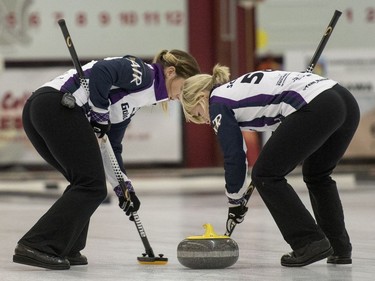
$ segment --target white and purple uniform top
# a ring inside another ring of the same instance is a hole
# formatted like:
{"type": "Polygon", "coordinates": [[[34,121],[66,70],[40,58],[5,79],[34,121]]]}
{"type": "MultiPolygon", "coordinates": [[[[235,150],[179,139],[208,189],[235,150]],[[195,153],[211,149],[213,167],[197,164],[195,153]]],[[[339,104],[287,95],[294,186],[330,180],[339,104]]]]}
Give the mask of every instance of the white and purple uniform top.
{"type": "Polygon", "coordinates": [[[92,61],[86,64],[82,67],[85,77],[88,81],[89,87],[89,96],[87,96],[84,90],[80,86],[80,82],[76,70],[72,69],[41,86],[44,87],[52,87],[64,93],[70,92],[75,97],[77,105],[85,108],[87,112],[90,108],[97,112],[109,112],[109,117],[111,124],[118,124],[132,117],[139,108],[145,106],[149,106],[169,99],[165,85],[163,69],[161,65],[157,64],[147,64],[140,59],[132,56],[120,57],[106,58],[99,61],[92,61]]]}
{"type": "Polygon", "coordinates": [[[209,102],[209,108],[211,124],[218,137],[224,156],[224,162],[227,197],[234,199],[240,199],[248,187],[246,150],[241,131],[274,131],[284,118],[303,107],[324,91],[333,87],[338,82],[310,73],[279,71],[256,71],[244,75],[227,83],[214,88],[211,92],[209,102]]]}
{"type": "Polygon", "coordinates": [[[165,83],[163,68],[160,64],[148,64],[144,62],[139,58],[131,56],[107,58],[102,60],[89,62],[82,67],[85,77],[88,81],[89,87],[89,96],[80,84],[79,78],[75,68],[70,70],[41,86],[44,87],[51,87],[63,93],[71,93],[75,98],[77,105],[83,109],[90,120],[90,113],[100,117],[104,117],[111,122],[111,129],[107,134],[121,169],[125,172],[121,155],[122,151],[122,141],[127,127],[131,120],[131,117],[136,113],[138,109],[145,106],[150,106],[168,100],[168,95],[165,83]]]}

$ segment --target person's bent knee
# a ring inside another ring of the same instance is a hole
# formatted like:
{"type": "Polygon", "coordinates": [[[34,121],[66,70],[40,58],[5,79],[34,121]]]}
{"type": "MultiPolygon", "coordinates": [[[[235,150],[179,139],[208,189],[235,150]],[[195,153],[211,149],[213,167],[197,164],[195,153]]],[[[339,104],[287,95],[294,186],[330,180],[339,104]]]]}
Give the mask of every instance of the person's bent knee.
{"type": "Polygon", "coordinates": [[[107,189],[106,183],[101,183],[100,185],[96,185],[98,186],[94,189],[96,192],[96,196],[98,199],[98,201],[101,201],[105,200],[108,194],[107,189]]]}
{"type": "Polygon", "coordinates": [[[264,186],[268,185],[269,177],[267,174],[255,165],[252,170],[251,177],[252,182],[254,186],[258,189],[262,189],[264,186]]]}
{"type": "Polygon", "coordinates": [[[101,202],[106,199],[107,195],[108,195],[107,186],[105,181],[98,181],[98,180],[94,182],[89,183],[91,184],[82,185],[81,189],[85,190],[85,191],[89,197],[96,201],[101,202]]]}
{"type": "Polygon", "coordinates": [[[108,194],[106,186],[104,187],[106,188],[102,188],[100,191],[100,198],[102,199],[101,201],[105,200],[108,194]]]}
{"type": "Polygon", "coordinates": [[[328,186],[334,185],[336,184],[334,180],[329,176],[328,175],[320,176],[319,175],[311,176],[303,175],[303,180],[308,188],[309,189],[324,188],[328,186]]]}
{"type": "Polygon", "coordinates": [[[258,190],[263,189],[269,187],[269,188],[279,186],[285,184],[286,180],[284,175],[278,175],[277,173],[269,171],[268,170],[261,167],[254,166],[253,170],[252,171],[251,178],[253,183],[258,190]]]}

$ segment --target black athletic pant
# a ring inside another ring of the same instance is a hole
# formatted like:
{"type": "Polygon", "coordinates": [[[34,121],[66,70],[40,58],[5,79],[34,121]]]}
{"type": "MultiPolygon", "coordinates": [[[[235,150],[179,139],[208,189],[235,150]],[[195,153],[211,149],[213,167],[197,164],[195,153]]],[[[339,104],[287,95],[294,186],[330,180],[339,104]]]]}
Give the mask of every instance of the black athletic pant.
{"type": "Polygon", "coordinates": [[[107,193],[103,163],[96,137],[90,125],[81,108],[77,106],[73,109],[66,108],[60,104],[62,93],[50,88],[44,88],[35,92],[26,103],[23,113],[23,124],[26,134],[37,151],[46,161],[63,174],[70,184],[62,195],[28,232],[21,238],[19,242],[46,253],[63,257],[76,253],[85,247],[89,222],[90,217],[105,198],[107,193]]]}
{"type": "Polygon", "coordinates": [[[358,105],[351,93],[338,84],[331,89],[327,90],[296,112],[285,118],[269,139],[262,150],[252,170],[252,180],[270,212],[287,243],[295,250],[311,242],[327,236],[336,254],[345,253],[351,250],[350,240],[345,227],[343,209],[335,182],[331,177],[332,172],[344,154],[357,128],[360,116],[358,105]],[[316,221],[303,204],[294,190],[287,182],[285,177],[302,162],[303,177],[308,189],[316,221]]]}

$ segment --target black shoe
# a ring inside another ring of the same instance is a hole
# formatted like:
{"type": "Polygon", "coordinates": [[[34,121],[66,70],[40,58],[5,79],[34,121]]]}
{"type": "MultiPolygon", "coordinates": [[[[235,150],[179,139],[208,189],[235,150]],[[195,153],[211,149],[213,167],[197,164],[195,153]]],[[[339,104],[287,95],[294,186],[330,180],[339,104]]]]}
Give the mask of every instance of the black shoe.
{"type": "Polygon", "coordinates": [[[15,249],[15,253],[13,256],[13,262],[27,265],[45,268],[55,270],[62,270],[69,269],[70,265],[68,260],[63,258],[47,254],[31,248],[22,244],[18,244],[15,249]]]}
{"type": "Polygon", "coordinates": [[[312,242],[305,246],[290,253],[286,254],[281,257],[281,265],[289,267],[300,267],[308,265],[312,263],[326,258],[334,253],[332,248],[328,239],[324,238],[324,239],[317,241],[312,242]]]}
{"type": "Polygon", "coordinates": [[[333,255],[327,257],[327,263],[332,264],[352,264],[351,252],[343,255],[338,255],[334,253],[333,255]]]}
{"type": "Polygon", "coordinates": [[[88,263],[87,257],[83,255],[79,252],[78,253],[67,256],[68,261],[69,261],[71,266],[78,265],[87,265],[88,263]]]}

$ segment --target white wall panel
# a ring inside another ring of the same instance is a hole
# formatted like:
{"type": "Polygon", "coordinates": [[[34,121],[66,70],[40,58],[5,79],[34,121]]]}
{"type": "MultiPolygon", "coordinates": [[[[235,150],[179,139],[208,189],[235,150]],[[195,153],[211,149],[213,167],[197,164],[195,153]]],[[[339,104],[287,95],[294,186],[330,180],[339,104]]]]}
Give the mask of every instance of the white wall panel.
{"type": "Polygon", "coordinates": [[[342,14],[328,43],[327,48],[337,49],[340,48],[374,48],[375,44],[375,37],[370,35],[375,33],[375,2],[372,0],[300,0],[265,0],[258,5],[257,12],[257,20],[258,30],[262,35],[261,47],[258,51],[260,54],[270,52],[276,54],[282,54],[286,51],[290,50],[315,49],[320,41],[327,26],[335,10],[340,10],[342,14]]]}
{"type": "Polygon", "coordinates": [[[69,59],[69,54],[66,49],[61,32],[57,23],[58,19],[65,18],[79,56],[83,58],[97,58],[127,54],[145,57],[151,57],[161,49],[178,49],[187,50],[187,21],[186,0],[112,0],[108,1],[94,0],[2,0],[0,4],[0,52],[7,60],[52,59],[69,59]]]}

